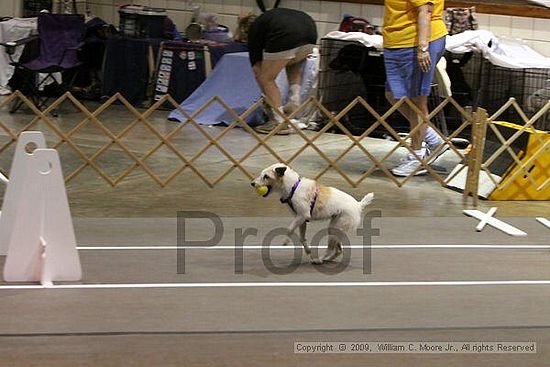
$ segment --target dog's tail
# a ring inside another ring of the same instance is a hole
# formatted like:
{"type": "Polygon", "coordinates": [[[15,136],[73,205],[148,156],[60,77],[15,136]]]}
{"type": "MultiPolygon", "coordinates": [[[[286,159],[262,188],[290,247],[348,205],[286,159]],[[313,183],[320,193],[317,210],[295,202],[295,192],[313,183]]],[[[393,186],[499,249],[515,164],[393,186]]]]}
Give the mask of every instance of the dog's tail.
{"type": "Polygon", "coordinates": [[[360,202],[361,208],[362,210],[366,209],[364,208],[373,202],[372,201],[374,200],[374,193],[370,192],[372,193],[369,193],[362,198],[360,202]]]}

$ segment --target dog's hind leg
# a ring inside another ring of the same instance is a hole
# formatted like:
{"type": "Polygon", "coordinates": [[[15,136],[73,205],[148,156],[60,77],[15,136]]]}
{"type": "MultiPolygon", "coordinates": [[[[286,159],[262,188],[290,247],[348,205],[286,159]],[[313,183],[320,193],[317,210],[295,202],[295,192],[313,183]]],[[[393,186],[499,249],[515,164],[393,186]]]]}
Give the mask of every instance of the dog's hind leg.
{"type": "Polygon", "coordinates": [[[342,228],[342,224],[346,224],[343,227],[345,230],[347,227],[346,218],[342,218],[342,216],[336,216],[331,219],[329,225],[329,236],[328,247],[326,252],[322,260],[327,262],[333,260],[337,257],[343,252],[342,245],[344,238],[342,238],[345,234],[342,228]]]}
{"type": "Polygon", "coordinates": [[[306,238],[306,236],[307,222],[304,222],[304,223],[300,225],[299,230],[300,237],[300,241],[306,253],[309,257],[311,263],[314,264],[322,264],[322,261],[317,258],[314,258],[311,252],[311,248],[308,244],[306,238]]]}
{"type": "Polygon", "coordinates": [[[313,257],[310,246],[305,243],[303,244],[304,248],[304,249],[309,258],[311,263],[317,265],[322,264],[323,262],[323,260],[318,259],[320,258],[313,257]]]}
{"type": "Polygon", "coordinates": [[[328,246],[326,251],[322,259],[323,262],[330,261],[333,257],[334,249],[334,245],[332,239],[329,238],[328,246]]]}
{"type": "Polygon", "coordinates": [[[337,237],[333,236],[330,236],[329,239],[328,247],[326,252],[322,259],[323,262],[328,262],[333,260],[338,256],[340,255],[342,251],[341,249],[341,245],[338,241],[337,237]]]}

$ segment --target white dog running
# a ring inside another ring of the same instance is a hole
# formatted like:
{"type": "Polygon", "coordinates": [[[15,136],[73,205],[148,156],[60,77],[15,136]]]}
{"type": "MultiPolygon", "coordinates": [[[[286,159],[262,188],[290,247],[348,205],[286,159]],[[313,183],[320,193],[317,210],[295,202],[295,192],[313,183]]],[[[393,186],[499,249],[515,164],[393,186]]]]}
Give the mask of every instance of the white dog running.
{"type": "MultiPolygon", "coordinates": [[[[361,215],[365,207],[371,203],[374,197],[373,193],[367,194],[360,202],[350,195],[335,188],[321,185],[313,180],[302,177],[288,166],[278,163],[264,169],[261,173],[251,184],[255,188],[266,187],[262,196],[266,197],[272,192],[280,193],[282,203],[288,204],[295,217],[288,227],[289,237],[298,227],[300,241],[313,264],[320,264],[324,261],[331,261],[342,253],[342,235],[357,228],[361,220],[361,215]],[[321,260],[313,258],[310,248],[306,240],[306,228],[308,220],[321,220],[330,219],[328,231],[328,245],[327,252],[321,260]]],[[[287,239],[283,245],[288,244],[291,239],[287,239]]]]}

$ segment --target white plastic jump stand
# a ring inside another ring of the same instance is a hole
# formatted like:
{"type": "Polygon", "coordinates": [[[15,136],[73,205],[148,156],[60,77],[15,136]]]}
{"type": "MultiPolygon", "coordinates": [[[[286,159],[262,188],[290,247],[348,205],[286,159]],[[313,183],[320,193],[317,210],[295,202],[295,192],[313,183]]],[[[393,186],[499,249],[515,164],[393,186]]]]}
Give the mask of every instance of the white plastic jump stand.
{"type": "Polygon", "coordinates": [[[19,138],[11,170],[9,183],[6,191],[0,223],[0,237],[2,249],[7,248],[7,256],[4,268],[4,280],[8,282],[21,282],[38,281],[47,287],[52,285],[54,281],[77,281],[81,279],[82,274],[70,212],[58,152],[53,149],[45,149],[45,142],[41,132],[23,132],[19,138]],[[38,148],[33,151],[30,149],[32,144],[38,148]]]}
{"type": "Polygon", "coordinates": [[[0,218],[0,255],[7,255],[8,245],[13,232],[13,221],[18,208],[19,201],[22,196],[23,187],[22,182],[26,181],[25,175],[26,171],[24,168],[30,156],[27,152],[39,148],[47,148],[43,134],[38,131],[29,131],[20,133],[15,150],[10,172],[10,177],[12,184],[7,183],[2,209],[3,214],[0,218]]]}

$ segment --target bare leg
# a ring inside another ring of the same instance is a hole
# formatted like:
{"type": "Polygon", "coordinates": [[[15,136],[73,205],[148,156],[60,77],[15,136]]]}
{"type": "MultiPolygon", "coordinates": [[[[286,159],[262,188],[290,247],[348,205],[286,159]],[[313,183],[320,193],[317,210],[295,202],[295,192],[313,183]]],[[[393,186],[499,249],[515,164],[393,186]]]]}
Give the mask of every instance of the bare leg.
{"type": "Polygon", "coordinates": [[[286,66],[286,71],[289,84],[289,85],[296,84],[301,85],[302,79],[302,67],[304,63],[305,59],[304,57],[303,59],[299,60],[295,59],[291,60],[286,66]]]}
{"type": "Polygon", "coordinates": [[[289,60],[264,60],[252,66],[257,81],[262,91],[268,100],[272,103],[275,108],[282,107],[282,100],[280,92],[275,82],[276,78],[283,68],[288,64],[289,60]]]}
{"type": "MultiPolygon", "coordinates": [[[[407,105],[403,104],[399,109],[402,114],[409,122],[411,131],[419,124],[422,122],[421,117],[407,105]]],[[[420,128],[413,134],[411,136],[412,143],[411,146],[414,150],[420,150],[426,134],[426,125],[422,124],[421,128],[420,128]]],[[[427,96],[420,96],[418,97],[411,98],[411,100],[426,117],[429,114],[427,100],[427,96]]],[[[386,92],[386,97],[391,104],[395,104],[397,101],[390,92],[386,92]]]]}
{"type": "MultiPolygon", "coordinates": [[[[413,134],[412,139],[412,145],[413,149],[418,150],[422,148],[422,143],[425,139],[427,125],[423,122],[422,118],[428,116],[429,112],[428,109],[427,96],[419,96],[411,99],[414,104],[416,105],[421,112],[423,116],[416,116],[416,125],[411,125],[411,130],[419,124],[421,125],[416,134],[413,134]]],[[[413,114],[417,114],[411,110],[413,114]]]]}
{"type": "Polygon", "coordinates": [[[287,64],[286,69],[287,76],[289,87],[288,101],[284,108],[285,113],[290,114],[296,110],[300,104],[300,96],[302,80],[302,68],[305,62],[307,54],[303,53],[305,54],[299,55],[287,64]]]}

